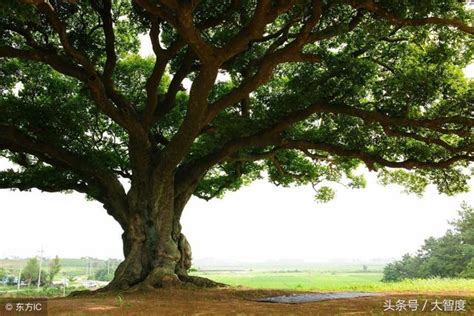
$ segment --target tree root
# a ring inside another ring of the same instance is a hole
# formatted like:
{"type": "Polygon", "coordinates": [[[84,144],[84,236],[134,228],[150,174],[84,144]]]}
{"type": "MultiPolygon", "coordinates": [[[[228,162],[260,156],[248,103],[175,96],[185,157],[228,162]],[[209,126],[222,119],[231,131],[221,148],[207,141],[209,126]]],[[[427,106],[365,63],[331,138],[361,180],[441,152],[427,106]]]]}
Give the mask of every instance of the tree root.
{"type": "Polygon", "coordinates": [[[224,287],[228,286],[228,285],[205,278],[197,276],[183,275],[184,276],[179,276],[179,278],[185,285],[189,284],[196,287],[205,288],[211,288],[224,287]]]}
{"type": "Polygon", "coordinates": [[[116,294],[125,294],[141,292],[152,292],[158,289],[163,288],[210,288],[227,287],[228,285],[205,278],[197,276],[168,274],[156,274],[150,276],[141,282],[127,287],[117,285],[121,282],[114,282],[102,288],[95,290],[83,290],[71,292],[68,297],[79,297],[96,296],[116,294]]]}

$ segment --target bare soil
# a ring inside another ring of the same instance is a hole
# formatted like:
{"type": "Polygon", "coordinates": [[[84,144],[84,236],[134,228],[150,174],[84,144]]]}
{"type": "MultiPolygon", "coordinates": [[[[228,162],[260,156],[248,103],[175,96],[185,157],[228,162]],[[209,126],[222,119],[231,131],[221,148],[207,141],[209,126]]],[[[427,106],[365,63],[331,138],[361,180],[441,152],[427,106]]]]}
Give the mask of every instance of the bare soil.
{"type": "MultiPolygon", "coordinates": [[[[338,299],[311,303],[295,304],[287,304],[255,302],[256,299],[270,296],[287,295],[295,292],[272,290],[257,290],[241,288],[220,288],[216,289],[160,289],[150,292],[139,292],[119,295],[104,294],[48,299],[48,315],[151,315],[383,315],[398,315],[402,314],[412,315],[412,312],[399,313],[399,312],[384,313],[384,302],[390,298],[395,303],[398,299],[407,301],[417,299],[421,304],[421,300],[438,301],[446,299],[461,300],[466,300],[466,313],[441,312],[437,315],[474,315],[474,297],[468,292],[423,293],[386,293],[382,296],[351,299],[338,299]]],[[[432,306],[428,306],[425,312],[416,314],[429,315],[436,315],[430,312],[432,306]]]]}

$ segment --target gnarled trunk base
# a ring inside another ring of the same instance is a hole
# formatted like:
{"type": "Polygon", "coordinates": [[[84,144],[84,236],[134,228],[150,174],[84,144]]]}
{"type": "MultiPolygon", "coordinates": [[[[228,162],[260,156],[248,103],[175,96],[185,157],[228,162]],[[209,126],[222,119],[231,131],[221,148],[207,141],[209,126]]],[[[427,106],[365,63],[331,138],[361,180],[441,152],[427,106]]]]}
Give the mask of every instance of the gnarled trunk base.
{"type": "Polygon", "coordinates": [[[140,181],[133,185],[128,194],[127,208],[124,222],[121,227],[125,230],[122,236],[123,242],[124,260],[117,268],[113,279],[106,287],[95,292],[117,292],[143,290],[149,290],[161,288],[195,286],[202,287],[213,287],[225,285],[207,279],[194,276],[189,276],[187,271],[191,268],[192,255],[190,246],[186,238],[181,231],[180,219],[183,209],[193,190],[187,190],[187,194],[181,195],[181,199],[176,199],[173,181],[168,177],[163,177],[157,184],[152,181],[140,181]]]}
{"type": "Polygon", "coordinates": [[[117,267],[114,278],[107,286],[93,293],[108,292],[131,292],[139,290],[152,290],[158,288],[191,287],[220,287],[226,285],[202,277],[190,276],[187,272],[191,266],[192,255],[190,246],[186,238],[181,232],[181,226],[177,223],[169,230],[165,228],[156,229],[157,225],[140,217],[136,217],[130,227],[122,236],[124,245],[125,260],[117,267]],[[171,234],[162,233],[170,230],[171,234]]]}

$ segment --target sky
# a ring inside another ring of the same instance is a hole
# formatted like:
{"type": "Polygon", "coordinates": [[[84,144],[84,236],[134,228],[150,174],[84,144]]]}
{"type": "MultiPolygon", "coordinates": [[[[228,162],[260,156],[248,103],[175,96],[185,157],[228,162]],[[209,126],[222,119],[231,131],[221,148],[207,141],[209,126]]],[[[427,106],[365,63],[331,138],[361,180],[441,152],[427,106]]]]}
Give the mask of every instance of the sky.
{"type": "MultiPolygon", "coordinates": [[[[285,188],[275,186],[260,180],[236,192],[229,193],[222,199],[207,201],[192,198],[184,211],[182,218],[183,231],[191,244],[195,261],[212,259],[218,262],[255,262],[286,261],[301,262],[370,261],[376,259],[397,259],[407,252],[414,253],[427,237],[441,237],[449,227],[448,221],[455,219],[460,205],[464,200],[474,206],[474,196],[472,192],[451,197],[439,194],[431,186],[422,198],[403,193],[401,187],[393,185],[384,187],[377,183],[376,174],[363,171],[368,180],[367,188],[359,191],[336,185],[337,197],[332,201],[323,205],[314,201],[314,192],[310,186],[285,188]]],[[[121,228],[106,212],[99,203],[88,201],[80,194],[42,193],[36,190],[25,192],[0,190],[0,257],[29,257],[37,255],[42,248],[46,257],[73,257],[122,258],[121,228]]],[[[150,45],[143,40],[141,54],[150,54],[150,45]]],[[[474,77],[474,68],[471,64],[465,71],[468,77],[474,77]]],[[[0,159],[0,171],[10,165],[0,159]]]]}
{"type": "MultiPolygon", "coordinates": [[[[193,198],[185,209],[182,219],[183,231],[191,243],[194,259],[199,260],[212,258],[218,262],[262,262],[284,260],[307,262],[362,261],[397,258],[408,252],[413,252],[430,236],[441,237],[449,226],[448,221],[456,217],[460,204],[464,201],[474,204],[473,192],[451,197],[438,194],[434,188],[429,188],[423,198],[403,193],[401,187],[393,185],[384,187],[376,183],[376,174],[367,172],[369,186],[365,189],[355,190],[336,185],[337,197],[332,201],[323,205],[314,201],[314,192],[310,186],[287,188],[277,187],[261,180],[217,200],[205,201],[193,198]]],[[[44,193],[35,190],[31,192],[15,192],[0,190],[1,211],[0,242],[0,257],[13,256],[27,257],[37,254],[42,247],[46,256],[75,257],[89,256],[101,258],[122,258],[121,228],[97,202],[86,201],[83,195],[74,193],[70,194],[44,193]]]]}

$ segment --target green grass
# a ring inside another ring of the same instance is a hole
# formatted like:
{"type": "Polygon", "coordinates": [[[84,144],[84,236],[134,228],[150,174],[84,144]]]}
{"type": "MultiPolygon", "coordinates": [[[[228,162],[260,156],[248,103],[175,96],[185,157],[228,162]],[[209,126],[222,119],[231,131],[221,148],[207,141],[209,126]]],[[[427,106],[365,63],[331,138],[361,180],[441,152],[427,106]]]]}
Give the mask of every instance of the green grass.
{"type": "MultiPolygon", "coordinates": [[[[42,287],[39,291],[33,286],[28,289],[23,288],[18,291],[16,286],[11,286],[9,287],[0,287],[0,298],[10,297],[9,298],[15,297],[19,298],[24,297],[46,297],[50,298],[55,297],[63,297],[63,288],[58,288],[48,287],[50,288],[42,287]]],[[[84,290],[86,288],[78,287],[75,288],[71,287],[67,287],[65,293],[66,296],[70,294],[71,292],[80,290],[84,290]]]]}
{"type": "MultiPolygon", "coordinates": [[[[208,278],[234,286],[242,286],[251,288],[270,289],[279,289],[297,291],[358,291],[381,292],[421,292],[425,293],[444,292],[468,292],[474,297],[474,279],[421,279],[390,283],[381,282],[383,272],[370,269],[366,272],[355,269],[351,271],[348,267],[343,269],[331,270],[324,268],[320,268],[316,270],[296,271],[246,271],[238,272],[224,271],[220,272],[204,271],[193,272],[192,274],[208,278]]],[[[16,287],[0,287],[0,297],[13,297],[44,296],[49,297],[62,296],[62,289],[46,288],[38,292],[34,289],[24,289],[16,292],[16,287]]],[[[66,292],[78,289],[69,287],[66,292]]],[[[65,269],[75,269],[73,266],[65,269]]]]}
{"type": "Polygon", "coordinates": [[[234,273],[228,272],[221,273],[203,272],[195,272],[194,274],[231,285],[236,286],[241,286],[253,288],[280,289],[308,291],[364,291],[387,292],[430,292],[453,291],[469,291],[474,296],[474,280],[462,279],[427,279],[405,280],[401,282],[390,282],[392,283],[381,282],[382,272],[331,272],[309,271],[303,271],[301,272],[238,272],[234,273]]]}

